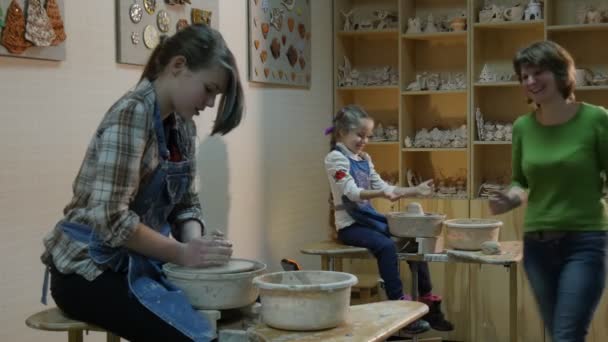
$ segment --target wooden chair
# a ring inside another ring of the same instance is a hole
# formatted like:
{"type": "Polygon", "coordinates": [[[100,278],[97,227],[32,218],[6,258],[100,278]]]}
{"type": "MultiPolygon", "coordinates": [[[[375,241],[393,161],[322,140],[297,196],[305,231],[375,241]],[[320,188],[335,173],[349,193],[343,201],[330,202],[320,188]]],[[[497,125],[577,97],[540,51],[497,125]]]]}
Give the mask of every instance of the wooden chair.
{"type": "MultiPolygon", "coordinates": [[[[71,319],[65,316],[60,309],[55,307],[34,314],[28,317],[25,322],[28,327],[35,329],[49,331],[64,331],[68,333],[68,342],[83,342],[83,331],[97,331],[104,332],[106,330],[84,322],[71,319]]],[[[120,337],[108,332],[107,333],[106,342],[120,342],[120,337]]]]}

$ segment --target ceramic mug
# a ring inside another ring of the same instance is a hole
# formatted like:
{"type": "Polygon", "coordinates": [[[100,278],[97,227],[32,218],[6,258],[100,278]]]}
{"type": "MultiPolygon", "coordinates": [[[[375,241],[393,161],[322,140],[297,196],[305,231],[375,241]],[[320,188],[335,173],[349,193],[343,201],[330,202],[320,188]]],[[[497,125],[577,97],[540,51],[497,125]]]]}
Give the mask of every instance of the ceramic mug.
{"type": "Polygon", "coordinates": [[[519,21],[523,19],[524,9],[520,6],[513,6],[515,7],[511,7],[504,10],[503,15],[507,21],[519,21]]]}

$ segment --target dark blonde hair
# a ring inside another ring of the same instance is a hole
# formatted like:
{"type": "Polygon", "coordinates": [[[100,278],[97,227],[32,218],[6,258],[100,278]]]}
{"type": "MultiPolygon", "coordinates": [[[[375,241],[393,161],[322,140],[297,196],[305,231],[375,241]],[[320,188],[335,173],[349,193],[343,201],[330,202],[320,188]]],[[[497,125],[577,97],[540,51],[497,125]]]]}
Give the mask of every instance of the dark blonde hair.
{"type": "Polygon", "coordinates": [[[174,56],[183,56],[186,60],[186,64],[189,70],[194,71],[211,68],[218,66],[224,69],[228,77],[228,83],[226,91],[222,94],[211,135],[219,133],[224,135],[240,124],[243,114],[244,96],[235,58],[218,31],[203,24],[193,24],[169,37],[162,37],[161,42],[153,51],[144,69],[140,80],[147,79],[154,82],[174,56]]]}
{"type": "Polygon", "coordinates": [[[544,71],[549,71],[553,73],[557,84],[557,87],[564,99],[569,99],[574,100],[575,78],[575,64],[573,59],[568,51],[558,44],[552,41],[538,41],[518,51],[513,60],[513,66],[520,83],[522,82],[521,69],[530,66],[537,67],[544,71]]]}
{"type": "Polygon", "coordinates": [[[331,149],[335,148],[339,134],[347,134],[360,127],[361,119],[372,119],[364,109],[357,105],[351,104],[340,109],[335,115],[332,121],[333,124],[331,132],[331,138],[330,143],[331,149]]]}

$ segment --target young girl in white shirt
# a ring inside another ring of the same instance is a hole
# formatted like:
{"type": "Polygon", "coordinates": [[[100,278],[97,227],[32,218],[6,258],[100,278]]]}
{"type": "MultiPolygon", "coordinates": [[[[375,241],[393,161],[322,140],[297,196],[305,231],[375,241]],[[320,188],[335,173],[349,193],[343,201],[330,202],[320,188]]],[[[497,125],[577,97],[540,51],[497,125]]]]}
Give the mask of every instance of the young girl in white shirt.
{"type": "MultiPolygon", "coordinates": [[[[375,170],[370,156],[363,151],[373,133],[374,121],[363,109],[355,105],[350,105],[341,109],[335,116],[332,127],[328,128],[325,133],[332,135],[331,144],[332,149],[325,158],[325,166],[331,189],[335,214],[335,224],[338,238],[343,244],[367,248],[376,257],[380,275],[384,281],[388,298],[392,300],[411,299],[411,297],[404,294],[401,280],[399,276],[399,264],[396,246],[389,233],[386,217],[375,210],[368,200],[375,198],[383,198],[393,201],[410,196],[427,196],[431,194],[433,185],[432,180],[428,180],[414,187],[404,187],[392,186],[383,181],[375,170]]],[[[418,263],[420,300],[430,306],[430,314],[426,316],[431,322],[419,320],[406,327],[409,333],[420,333],[429,329],[429,322],[437,330],[453,330],[452,324],[444,319],[439,306],[440,297],[433,295],[427,263],[418,263]]]]}

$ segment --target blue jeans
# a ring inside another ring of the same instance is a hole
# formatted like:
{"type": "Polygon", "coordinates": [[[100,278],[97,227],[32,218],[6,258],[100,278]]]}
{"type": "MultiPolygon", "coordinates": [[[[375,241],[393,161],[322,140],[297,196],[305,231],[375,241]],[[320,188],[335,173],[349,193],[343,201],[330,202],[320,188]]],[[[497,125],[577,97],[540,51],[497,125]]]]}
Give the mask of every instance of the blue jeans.
{"type": "Polygon", "coordinates": [[[546,327],[553,342],[584,342],[594,312],[600,300],[605,285],[607,270],[607,247],[608,236],[606,232],[536,232],[524,234],[524,266],[546,327]]]}
{"type": "MultiPolygon", "coordinates": [[[[399,273],[399,262],[397,254],[397,250],[394,242],[390,237],[372,228],[355,223],[338,231],[338,237],[341,242],[348,245],[366,248],[376,257],[380,276],[384,280],[387,297],[392,300],[398,299],[403,296],[403,288],[399,273]]],[[[432,288],[428,266],[427,262],[416,262],[418,265],[418,278],[419,294],[424,295],[430,293],[432,288]]],[[[412,261],[407,263],[411,265],[412,261]]]]}

